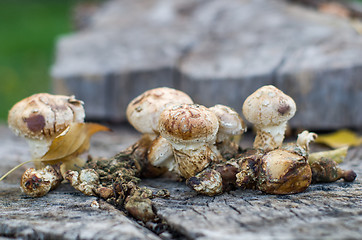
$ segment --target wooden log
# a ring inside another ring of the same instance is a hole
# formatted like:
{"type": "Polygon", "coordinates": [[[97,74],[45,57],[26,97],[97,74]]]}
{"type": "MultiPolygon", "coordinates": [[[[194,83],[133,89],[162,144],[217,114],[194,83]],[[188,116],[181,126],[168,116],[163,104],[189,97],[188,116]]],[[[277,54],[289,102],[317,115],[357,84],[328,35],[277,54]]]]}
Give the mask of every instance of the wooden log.
{"type": "MultiPolygon", "coordinates": [[[[178,182],[168,178],[147,179],[141,184],[155,190],[167,189],[172,193],[169,199],[152,199],[154,206],[160,221],[156,223],[149,222],[145,225],[126,217],[123,212],[94,197],[86,196],[76,191],[67,184],[63,184],[58,188],[42,198],[31,198],[22,194],[18,184],[24,169],[20,169],[0,183],[0,238],[45,239],[63,238],[72,239],[235,239],[360,239],[362,218],[362,186],[360,178],[362,174],[362,147],[357,147],[350,150],[343,167],[355,170],[358,175],[356,181],[348,184],[342,181],[329,184],[319,184],[313,185],[301,194],[280,196],[263,194],[259,191],[245,190],[237,190],[214,197],[199,196],[182,182],[178,182]],[[99,204],[100,208],[90,206],[95,201],[99,204]]],[[[97,133],[92,142],[91,152],[95,156],[99,155],[108,157],[132,144],[140,135],[127,128],[117,128],[114,133],[97,133]]],[[[1,175],[18,163],[28,160],[27,147],[24,141],[14,135],[4,126],[0,124],[0,154],[1,158],[0,171],[1,175]]],[[[242,142],[243,146],[251,145],[252,136],[246,136],[242,142]]]]}

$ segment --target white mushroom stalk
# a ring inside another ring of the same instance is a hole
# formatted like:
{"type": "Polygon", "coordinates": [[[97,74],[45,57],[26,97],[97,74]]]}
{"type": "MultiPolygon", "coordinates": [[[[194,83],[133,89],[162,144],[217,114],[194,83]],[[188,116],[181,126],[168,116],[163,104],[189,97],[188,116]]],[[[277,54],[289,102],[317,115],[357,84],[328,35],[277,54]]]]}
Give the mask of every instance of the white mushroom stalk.
{"type": "Polygon", "coordinates": [[[298,136],[296,144],[301,147],[309,153],[309,145],[310,143],[315,141],[318,135],[315,133],[304,130],[306,131],[301,132],[303,133],[298,134],[298,136]]]}
{"type": "MultiPolygon", "coordinates": [[[[64,131],[72,123],[84,123],[85,114],[82,101],[76,100],[73,96],[53,95],[45,93],[39,93],[24,99],[13,106],[8,115],[8,124],[10,129],[17,135],[25,138],[29,145],[32,158],[37,159],[41,158],[48,150],[54,138],[64,131]]],[[[37,168],[41,168],[41,164],[39,162],[35,164],[37,168]]]]}
{"type": "Polygon", "coordinates": [[[257,133],[253,147],[268,151],[282,146],[287,125],[287,121],[293,117],[296,111],[296,105],[292,98],[285,94],[274,86],[269,85],[261,87],[257,90],[246,99],[243,105],[243,113],[246,119],[255,126],[257,133]]]}
{"type": "Polygon", "coordinates": [[[208,166],[211,162],[216,161],[217,157],[211,148],[215,143],[219,125],[217,116],[204,106],[193,104],[180,104],[182,105],[167,108],[161,113],[159,125],[159,129],[161,136],[168,140],[171,144],[173,149],[175,160],[181,175],[185,178],[189,178],[194,176],[208,166]]]}

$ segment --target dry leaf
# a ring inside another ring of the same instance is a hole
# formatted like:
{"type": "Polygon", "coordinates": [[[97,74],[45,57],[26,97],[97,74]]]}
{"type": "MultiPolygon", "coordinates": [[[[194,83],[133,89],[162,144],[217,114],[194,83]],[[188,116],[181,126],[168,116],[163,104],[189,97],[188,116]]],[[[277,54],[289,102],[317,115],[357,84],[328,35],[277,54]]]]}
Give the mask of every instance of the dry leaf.
{"type": "Polygon", "coordinates": [[[359,35],[362,35],[362,21],[357,19],[353,19],[355,20],[351,20],[351,24],[352,26],[359,35]]]}
{"type": "Polygon", "coordinates": [[[344,130],[340,130],[334,133],[329,134],[319,135],[315,142],[327,145],[333,148],[337,148],[349,146],[358,146],[362,144],[362,137],[360,137],[355,133],[352,131],[345,129],[344,130]]]}
{"type": "Polygon", "coordinates": [[[337,163],[338,164],[342,163],[347,155],[348,149],[348,147],[342,147],[337,149],[328,151],[317,152],[309,154],[308,160],[309,164],[311,164],[315,162],[321,161],[322,159],[326,159],[331,160],[337,163]]]}
{"type": "Polygon", "coordinates": [[[3,176],[0,178],[0,182],[7,176],[15,170],[21,166],[29,162],[40,163],[44,165],[62,163],[61,172],[63,173],[67,170],[72,169],[73,166],[82,162],[77,156],[89,149],[91,136],[97,132],[102,131],[110,131],[110,129],[102,125],[94,123],[72,123],[71,125],[54,139],[47,153],[40,159],[35,159],[21,163],[9,171],[3,176]]]}
{"type": "Polygon", "coordinates": [[[89,149],[91,136],[97,132],[102,131],[109,131],[110,129],[102,125],[94,123],[73,123],[64,131],[54,139],[47,153],[41,158],[41,162],[45,164],[54,164],[58,162],[63,162],[71,161],[72,158],[77,156],[82,153],[89,149]]]}
{"type": "Polygon", "coordinates": [[[350,12],[347,8],[342,5],[338,3],[322,3],[318,8],[319,11],[325,13],[335,15],[341,17],[346,18],[350,17],[350,12]]]}

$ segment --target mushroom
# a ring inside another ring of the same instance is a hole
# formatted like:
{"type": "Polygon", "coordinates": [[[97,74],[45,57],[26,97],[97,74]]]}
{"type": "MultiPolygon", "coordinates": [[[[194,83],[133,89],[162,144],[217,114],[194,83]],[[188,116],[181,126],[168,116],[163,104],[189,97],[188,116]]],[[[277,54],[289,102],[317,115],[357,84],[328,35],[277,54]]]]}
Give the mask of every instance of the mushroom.
{"type": "Polygon", "coordinates": [[[261,152],[237,159],[241,171],[236,174],[236,183],[239,187],[246,188],[257,189],[270,194],[290,194],[302,192],[311,184],[312,178],[312,172],[307,160],[307,158],[298,152],[284,149],[276,149],[260,155],[261,152]]]}
{"type": "Polygon", "coordinates": [[[189,104],[193,103],[192,99],[184,92],[175,89],[164,87],[149,90],[138,96],[129,103],[126,112],[127,118],[130,124],[137,130],[143,134],[142,139],[148,138],[151,141],[155,141],[155,143],[151,142],[150,149],[147,158],[149,163],[146,167],[151,176],[157,176],[163,173],[168,169],[174,169],[173,165],[173,154],[171,145],[166,140],[159,137],[159,132],[158,127],[160,114],[167,107],[184,103],[189,104]]]}
{"type": "Polygon", "coordinates": [[[188,179],[187,181],[187,185],[199,193],[203,194],[204,195],[212,196],[220,194],[223,192],[223,182],[222,175],[216,170],[207,168],[195,176],[188,179]]]}
{"type": "Polygon", "coordinates": [[[192,99],[186,94],[183,92],[175,89],[164,87],[149,90],[140,95],[131,101],[128,105],[126,112],[128,121],[135,129],[144,134],[148,134],[152,139],[156,138],[159,133],[158,129],[159,119],[161,113],[166,107],[174,105],[183,104],[181,103],[191,104],[193,103],[192,99]]]}
{"type": "Polygon", "coordinates": [[[307,160],[307,158],[303,156],[298,153],[281,149],[275,149],[265,154],[261,159],[259,167],[258,179],[257,188],[262,191],[267,193],[274,194],[289,194],[298,193],[303,191],[308,188],[311,183],[312,179],[312,172],[307,160]]]}
{"type": "Polygon", "coordinates": [[[148,161],[154,166],[159,167],[164,167],[168,169],[168,171],[173,172],[179,173],[178,169],[173,157],[173,150],[171,145],[166,139],[161,136],[158,136],[152,143],[148,150],[147,157],[148,161]]]}
{"type": "MultiPolygon", "coordinates": [[[[82,101],[76,100],[73,96],[53,95],[45,93],[39,93],[41,94],[36,94],[22,100],[13,106],[8,115],[8,124],[10,129],[17,135],[25,138],[29,145],[31,154],[33,159],[39,159],[48,151],[53,139],[61,133],[72,123],[80,123],[84,122],[85,114],[82,101]]],[[[38,162],[34,164],[38,169],[43,165],[38,162]]]]}
{"type": "Polygon", "coordinates": [[[298,134],[298,136],[297,140],[296,145],[303,148],[305,151],[309,152],[309,146],[310,142],[314,142],[318,135],[315,133],[304,130],[306,131],[301,132],[303,133],[298,134]]]}
{"type": "Polygon", "coordinates": [[[288,120],[293,117],[296,111],[296,105],[292,98],[283,93],[282,91],[271,85],[261,87],[257,90],[246,99],[243,105],[243,113],[246,119],[254,125],[257,131],[257,134],[254,142],[253,147],[262,149],[266,151],[272,150],[281,146],[284,139],[284,135],[288,120]]]}
{"type": "Polygon", "coordinates": [[[159,123],[159,129],[161,136],[168,140],[171,144],[173,149],[175,161],[182,177],[187,178],[194,176],[208,166],[209,163],[217,160],[217,155],[213,152],[211,148],[215,143],[219,125],[218,123],[218,119],[214,113],[207,108],[203,106],[195,104],[181,104],[181,105],[170,107],[166,109],[161,113],[159,123]]]}
{"type": "Polygon", "coordinates": [[[41,169],[37,170],[30,168],[26,170],[22,176],[20,185],[23,192],[32,197],[40,197],[46,195],[49,191],[54,189],[60,184],[63,179],[62,174],[61,176],[59,165],[50,166],[52,165],[48,165],[41,169]]]}
{"type": "Polygon", "coordinates": [[[241,136],[242,133],[246,131],[246,127],[244,122],[238,113],[229,107],[227,106],[218,104],[213,107],[209,108],[218,118],[219,122],[219,129],[217,134],[216,145],[221,154],[225,159],[229,159],[235,156],[238,152],[239,147],[237,143],[234,142],[234,139],[238,139],[237,136],[241,136]]]}

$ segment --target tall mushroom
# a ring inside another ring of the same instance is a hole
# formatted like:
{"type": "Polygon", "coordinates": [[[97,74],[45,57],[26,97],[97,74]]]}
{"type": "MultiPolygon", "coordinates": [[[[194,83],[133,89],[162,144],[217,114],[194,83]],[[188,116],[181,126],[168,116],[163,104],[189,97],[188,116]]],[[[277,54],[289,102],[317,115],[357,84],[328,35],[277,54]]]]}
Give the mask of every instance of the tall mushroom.
{"type": "Polygon", "coordinates": [[[194,176],[208,166],[211,161],[216,161],[217,156],[211,148],[215,143],[219,125],[218,123],[218,119],[214,113],[204,106],[193,104],[183,104],[176,106],[167,108],[161,113],[159,125],[159,129],[161,136],[168,140],[171,144],[173,149],[175,160],[181,175],[185,178],[189,178],[194,176]]]}
{"type": "MultiPolygon", "coordinates": [[[[76,100],[73,96],[53,95],[45,93],[39,93],[24,99],[13,106],[9,112],[8,117],[8,124],[10,129],[17,135],[25,138],[29,145],[32,158],[37,159],[41,158],[48,150],[54,138],[64,131],[71,123],[80,123],[84,122],[85,114],[82,101],[76,100]]],[[[36,167],[38,168],[42,165],[39,163],[35,163],[36,167]]]]}
{"type": "Polygon", "coordinates": [[[243,113],[246,119],[254,125],[257,131],[257,134],[254,142],[253,147],[262,149],[266,151],[272,150],[281,146],[284,139],[284,135],[287,125],[287,121],[293,117],[296,111],[296,105],[292,98],[282,92],[282,91],[271,85],[261,87],[257,90],[246,99],[243,105],[243,113]]]}

